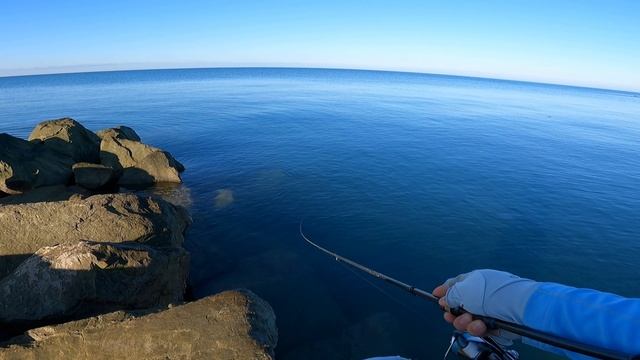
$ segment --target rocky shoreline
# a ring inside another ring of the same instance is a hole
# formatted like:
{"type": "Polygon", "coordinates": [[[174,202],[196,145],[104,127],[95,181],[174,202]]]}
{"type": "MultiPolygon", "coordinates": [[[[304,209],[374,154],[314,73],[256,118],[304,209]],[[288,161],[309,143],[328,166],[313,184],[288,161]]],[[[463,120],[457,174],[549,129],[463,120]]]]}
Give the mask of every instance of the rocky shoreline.
{"type": "Polygon", "coordinates": [[[185,208],[158,198],[118,192],[119,186],[142,187],[165,182],[179,183],[185,167],[166,151],[143,143],[134,130],[124,126],[92,132],[73,119],[65,118],[41,122],[26,140],[0,133],[0,315],[0,359],[44,359],[161,358],[272,359],[277,341],[275,316],[270,305],[248,290],[227,291],[192,302],[184,302],[190,256],[183,246],[184,234],[192,220],[185,208]]]}

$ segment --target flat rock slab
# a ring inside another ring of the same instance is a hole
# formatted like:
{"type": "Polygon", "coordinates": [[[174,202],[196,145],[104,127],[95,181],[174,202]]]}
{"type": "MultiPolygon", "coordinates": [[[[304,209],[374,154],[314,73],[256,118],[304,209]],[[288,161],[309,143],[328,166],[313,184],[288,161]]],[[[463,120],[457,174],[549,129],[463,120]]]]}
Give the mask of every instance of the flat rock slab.
{"type": "Polygon", "coordinates": [[[111,359],[216,359],[220,360],[235,359],[273,359],[277,338],[275,316],[269,304],[248,290],[234,290],[225,292],[196,301],[155,313],[148,312],[137,317],[123,312],[118,312],[59,325],[39,328],[28,331],[24,336],[11,341],[23,345],[13,345],[0,349],[0,359],[85,359],[90,360],[111,359]]]}
{"type": "Polygon", "coordinates": [[[184,240],[183,234],[191,220],[186,210],[160,199],[139,197],[133,194],[122,194],[95,195],[88,198],[57,202],[45,202],[0,206],[0,278],[12,271],[21,262],[41,248],[58,244],[74,244],[82,240],[117,243],[121,242],[134,241],[153,245],[175,247],[180,246],[184,240]]]}
{"type": "Polygon", "coordinates": [[[120,309],[141,309],[161,306],[182,301],[185,288],[188,268],[188,254],[183,248],[167,248],[157,249],[137,243],[98,243],[82,241],[76,244],[64,244],[40,249],[10,274],[0,280],[0,322],[7,324],[28,324],[42,320],[58,321],[79,314],[97,314],[120,309]]]}

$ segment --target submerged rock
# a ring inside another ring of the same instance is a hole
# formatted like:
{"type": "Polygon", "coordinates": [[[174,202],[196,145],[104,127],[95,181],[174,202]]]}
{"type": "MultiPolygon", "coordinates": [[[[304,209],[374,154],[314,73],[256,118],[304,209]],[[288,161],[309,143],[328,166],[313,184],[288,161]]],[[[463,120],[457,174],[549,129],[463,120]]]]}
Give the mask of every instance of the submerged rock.
{"type": "Polygon", "coordinates": [[[100,138],[76,121],[70,118],[61,118],[63,119],[50,120],[39,123],[32,132],[29,137],[29,141],[36,142],[41,141],[47,148],[70,157],[76,162],[99,162],[99,156],[100,138]]]}
{"type": "Polygon", "coordinates": [[[73,159],[65,155],[52,151],[41,144],[36,144],[5,134],[0,134],[0,192],[8,194],[20,194],[33,188],[52,185],[67,184],[72,176],[71,167],[73,159]]]}
{"type": "Polygon", "coordinates": [[[78,185],[91,190],[96,190],[104,187],[111,183],[115,174],[112,168],[100,164],[84,163],[77,163],[72,166],[75,181],[78,185]]]}
{"type": "Polygon", "coordinates": [[[218,189],[220,190],[216,190],[216,196],[214,200],[215,202],[215,207],[219,209],[226,207],[230,205],[234,202],[234,195],[232,190],[228,189],[218,189]]]}
{"type": "Polygon", "coordinates": [[[151,196],[160,198],[173,204],[181,206],[189,210],[193,204],[191,189],[182,183],[160,183],[150,187],[146,188],[142,190],[138,189],[136,190],[136,194],[143,196],[151,196]]]}
{"type": "Polygon", "coordinates": [[[59,319],[79,313],[83,314],[102,313],[119,309],[146,308],[161,306],[182,301],[185,287],[188,264],[188,254],[181,248],[170,248],[156,249],[137,243],[118,244],[108,243],[95,243],[83,241],[75,244],[66,244],[43,248],[27,259],[10,274],[0,281],[0,323],[22,323],[48,319],[59,319]]]}
{"type": "Polygon", "coordinates": [[[118,139],[137,141],[141,141],[141,139],[138,135],[132,128],[125,126],[117,126],[119,127],[105,129],[101,130],[96,133],[99,138],[103,139],[106,137],[112,137],[118,139]]]}
{"type": "Polygon", "coordinates": [[[118,183],[122,185],[147,185],[160,182],[168,182],[181,183],[180,172],[184,171],[184,166],[172,157],[169,153],[137,141],[115,138],[117,137],[104,136],[100,146],[100,151],[101,163],[114,169],[121,171],[121,176],[118,183]]]}
{"type": "Polygon", "coordinates": [[[120,242],[133,241],[162,246],[180,246],[184,240],[183,233],[191,220],[185,209],[160,199],[144,198],[131,194],[94,195],[85,199],[76,199],[58,202],[46,202],[0,206],[0,278],[13,270],[24,259],[42,247],[60,244],[74,244],[81,240],[87,240],[99,242],[120,242]]]}
{"type": "MultiPolygon", "coordinates": [[[[349,325],[347,315],[323,280],[317,276],[312,264],[290,249],[271,249],[266,252],[254,255],[246,255],[254,250],[239,242],[234,242],[234,247],[240,260],[233,264],[226,263],[224,258],[214,263],[210,262],[204,266],[198,263],[202,258],[194,260],[193,271],[189,279],[194,289],[194,295],[198,297],[235,287],[249,288],[271,301],[278,315],[278,321],[284,329],[305,329],[314,328],[313,332],[301,331],[290,333],[280,339],[280,343],[283,348],[290,349],[298,344],[319,340],[313,335],[320,333],[332,334],[340,331],[349,325]],[[201,270],[206,268],[213,276],[209,277],[201,270]],[[307,286],[312,282],[314,286],[307,286]]],[[[222,249],[222,253],[229,257],[231,249],[222,249]]],[[[271,241],[269,247],[278,246],[271,241]]]]}
{"type": "Polygon", "coordinates": [[[158,312],[152,310],[134,315],[122,312],[118,312],[59,325],[32,329],[20,338],[12,341],[23,345],[13,345],[0,349],[0,358],[7,359],[61,358],[74,359],[188,359],[273,359],[278,337],[274,314],[269,304],[248,290],[228,291],[193,302],[158,312]]]}
{"type": "Polygon", "coordinates": [[[344,328],[342,331],[336,331],[329,337],[298,343],[296,347],[284,353],[280,352],[279,357],[285,360],[305,359],[312,360],[319,360],[339,358],[358,359],[365,359],[377,356],[397,354],[402,349],[406,349],[407,345],[400,321],[389,313],[375,313],[344,328]]]}

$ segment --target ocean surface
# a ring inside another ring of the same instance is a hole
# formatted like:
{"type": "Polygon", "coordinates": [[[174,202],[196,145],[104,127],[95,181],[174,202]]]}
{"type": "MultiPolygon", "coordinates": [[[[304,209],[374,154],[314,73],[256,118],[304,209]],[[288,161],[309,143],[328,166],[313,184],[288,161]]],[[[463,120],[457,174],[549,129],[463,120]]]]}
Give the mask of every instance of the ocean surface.
{"type": "MultiPolygon", "coordinates": [[[[398,354],[417,359],[440,358],[448,345],[450,330],[437,307],[367,278],[377,287],[305,244],[297,232],[302,218],[305,231],[315,241],[343,255],[429,291],[449,277],[478,268],[502,269],[527,277],[640,297],[639,264],[640,252],[640,95],[633,93],[485,79],[405,73],[342,70],[252,68],[133,71],[0,78],[0,131],[25,138],[40,120],[70,116],[93,130],[123,124],[133,127],[145,142],[167,149],[187,167],[182,186],[161,186],[148,190],[189,207],[195,221],[185,242],[192,255],[190,281],[195,298],[232,288],[247,287],[269,301],[276,311],[280,337],[277,353],[280,359],[358,359],[369,356],[398,354]]],[[[527,358],[549,357],[524,348],[527,358]]]]}

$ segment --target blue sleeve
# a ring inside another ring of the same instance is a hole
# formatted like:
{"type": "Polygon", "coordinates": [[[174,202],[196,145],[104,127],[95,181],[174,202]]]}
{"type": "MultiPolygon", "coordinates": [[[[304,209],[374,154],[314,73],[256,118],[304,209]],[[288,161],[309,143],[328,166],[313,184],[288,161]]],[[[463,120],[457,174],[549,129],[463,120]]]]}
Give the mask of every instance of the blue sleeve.
{"type": "MultiPolygon", "coordinates": [[[[525,308],[524,325],[586,344],[630,355],[640,355],[640,298],[631,299],[594,290],[574,288],[554,283],[541,283],[529,300],[525,308]]],[[[543,345],[527,339],[525,342],[544,349],[563,354],[571,359],[590,359],[584,356],[543,345]]]]}

